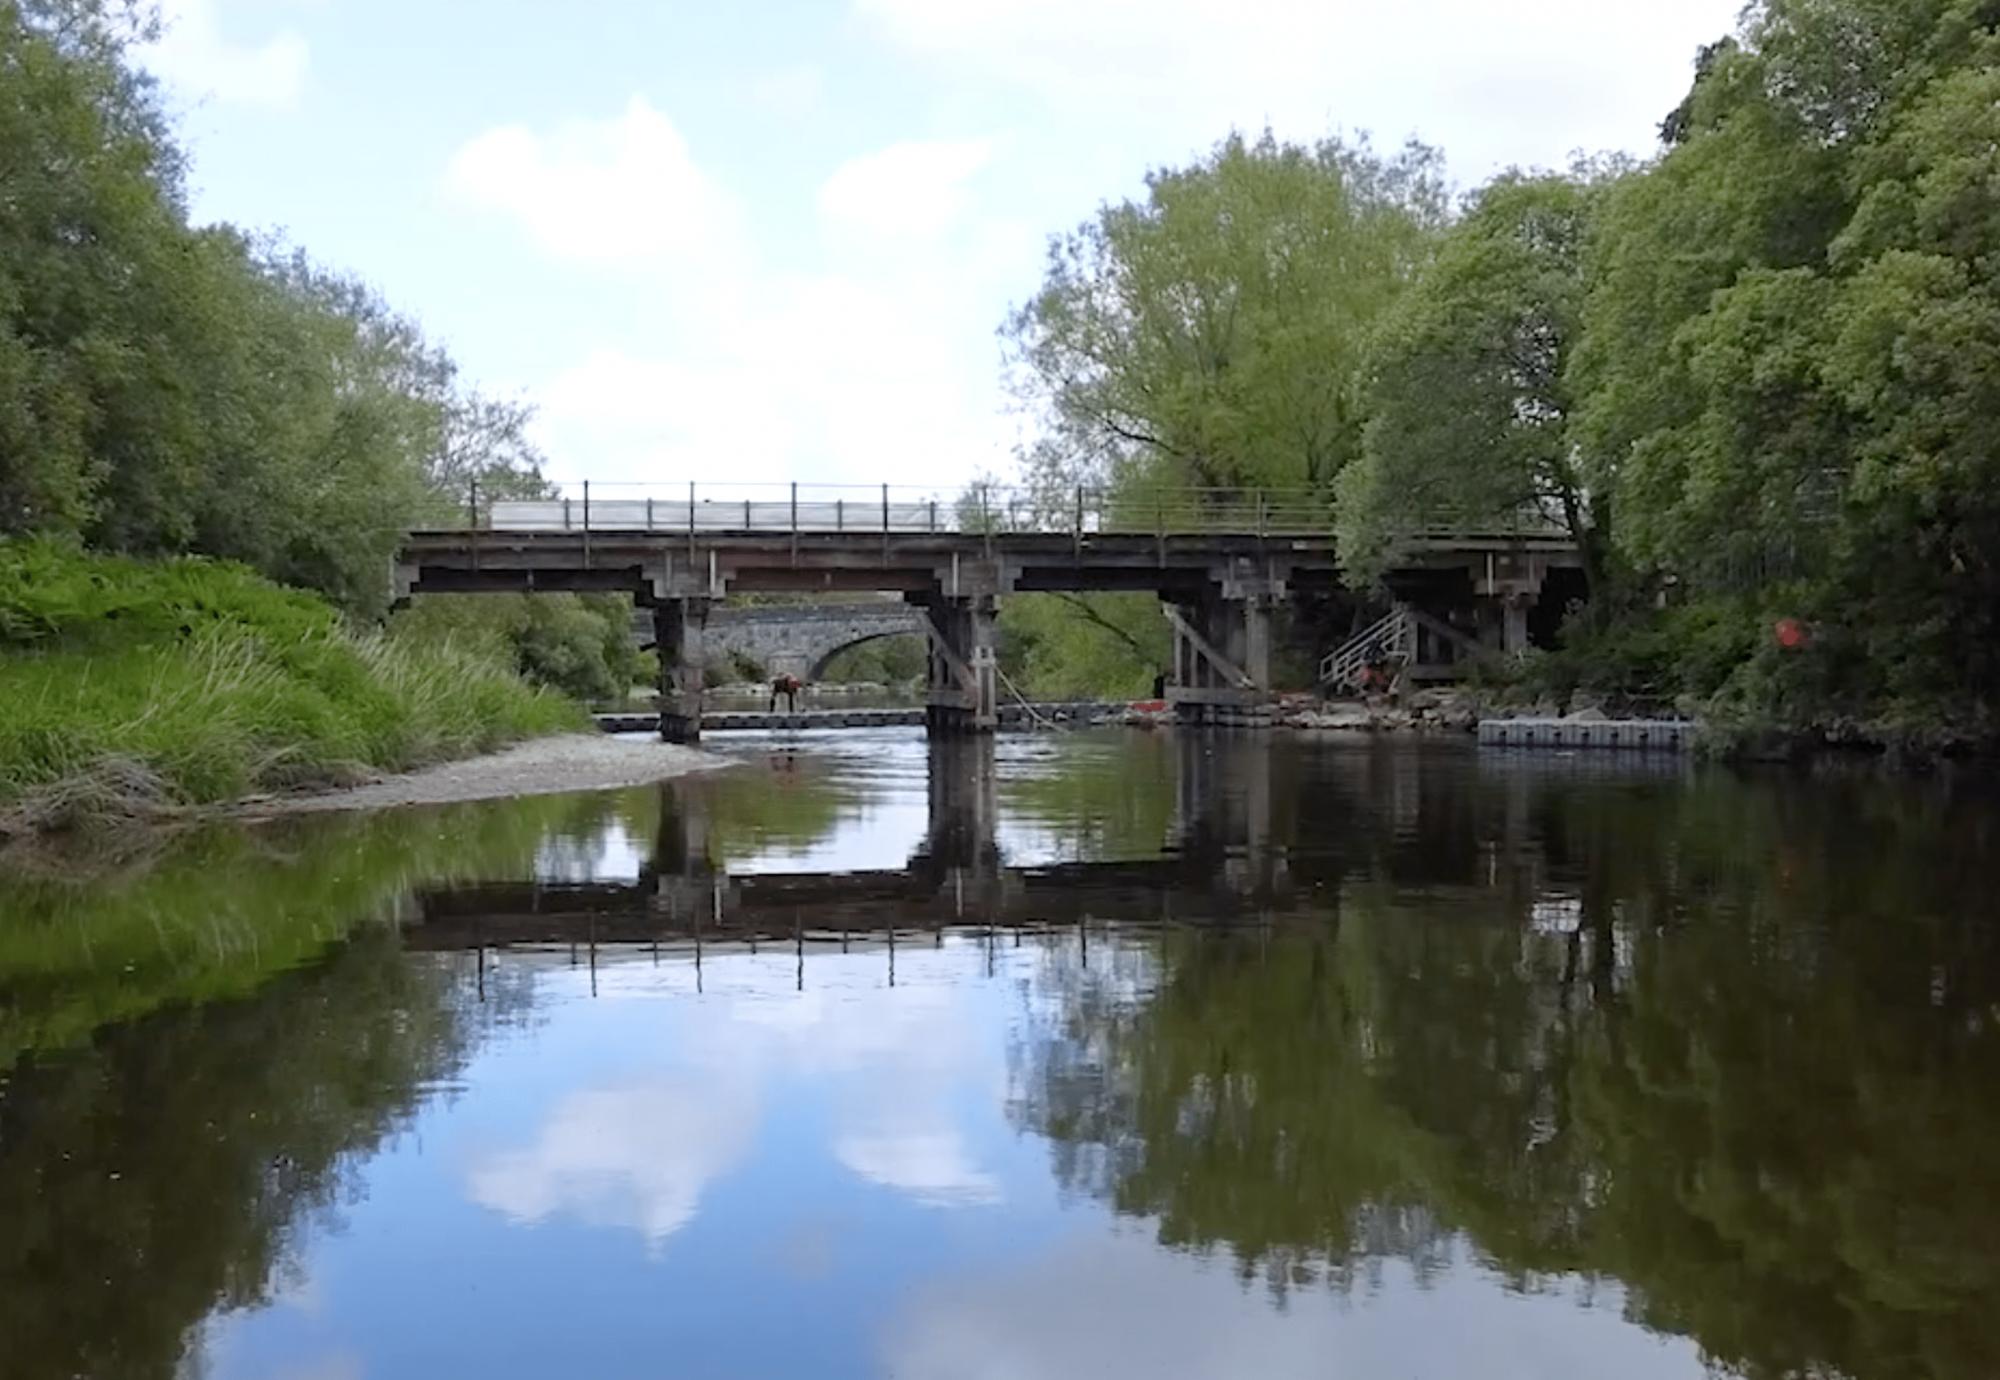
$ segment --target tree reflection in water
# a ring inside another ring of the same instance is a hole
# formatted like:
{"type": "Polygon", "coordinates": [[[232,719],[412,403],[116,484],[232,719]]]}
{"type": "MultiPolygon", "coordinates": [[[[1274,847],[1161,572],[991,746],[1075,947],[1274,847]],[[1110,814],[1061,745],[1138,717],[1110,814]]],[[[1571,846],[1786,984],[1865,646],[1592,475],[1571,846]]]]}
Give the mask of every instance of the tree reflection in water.
{"type": "Polygon", "coordinates": [[[1156,1223],[1163,1244],[1232,1253],[1244,1275],[1278,1291],[1350,1285],[1383,1258],[1403,1258],[1422,1276],[1463,1236],[1488,1264],[1527,1288],[1572,1273],[1622,1280],[1630,1313],[1652,1328],[1692,1336],[1718,1363],[1754,1376],[1982,1377],[2000,1374],[2000,1263],[1990,1226],[2000,1215],[2000,956],[1983,876],[1995,837],[1992,811],[1859,778],[1797,787],[1718,776],[1648,788],[1627,783],[1494,775],[1400,829],[1356,810],[1341,850],[1396,862],[1349,876],[1316,912],[1276,917],[1265,929],[1170,932],[1124,954],[1123,966],[1053,964],[1016,1062],[1015,1118],[1048,1136],[1061,1181],[1156,1223]]]}
{"type": "Polygon", "coordinates": [[[2000,840],[2000,812],[1951,785],[1589,773],[1429,752],[1317,752],[1193,735],[1116,751],[1087,741],[1010,776],[988,750],[913,756],[901,785],[801,762],[660,789],[197,839],[142,880],[14,886],[0,953],[0,1328],[8,1376],[175,1375],[205,1319],[282,1293],[304,1237],[362,1188],[358,1165],[470,1059],[484,1028],[527,1016],[529,971],[458,953],[421,893],[589,872],[613,835],[644,853],[630,923],[663,923],[657,899],[690,880],[714,906],[777,896],[788,932],[812,926],[810,877],[716,879],[743,856],[766,862],[869,827],[876,800],[930,791],[929,821],[901,873],[820,879],[880,922],[889,899],[934,926],[947,896],[1071,918],[1056,934],[1028,926],[1042,954],[1012,1049],[1011,1117],[1046,1138],[1060,1183],[1146,1222],[1169,1248],[1229,1254],[1251,1286],[1278,1296],[1366,1287],[1394,1260],[1424,1279],[1479,1260],[1523,1290],[1606,1280],[1640,1323],[1694,1339],[1721,1366],[1759,1377],[1962,1380],[2000,1374],[1993,1221],[2000,1220],[2000,953],[1987,873],[2000,840]],[[1175,925],[1117,925],[1119,899],[1137,894],[1175,925]],[[1022,870],[1001,843],[1040,839],[1060,864],[1022,870]]]}

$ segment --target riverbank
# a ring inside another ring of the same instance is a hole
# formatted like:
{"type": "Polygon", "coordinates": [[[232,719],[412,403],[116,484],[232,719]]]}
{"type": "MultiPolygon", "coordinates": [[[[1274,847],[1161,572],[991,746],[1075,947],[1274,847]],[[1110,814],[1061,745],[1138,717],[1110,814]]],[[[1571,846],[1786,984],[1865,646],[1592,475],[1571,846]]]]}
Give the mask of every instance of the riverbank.
{"type": "Polygon", "coordinates": [[[235,818],[254,819],[296,814],[380,809],[634,787],[730,765],[728,760],[695,749],[657,741],[576,733],[536,739],[494,753],[319,793],[251,798],[237,803],[226,812],[235,818]]]}
{"type": "Polygon", "coordinates": [[[524,682],[493,648],[458,639],[402,637],[348,626],[322,598],[271,583],[240,566],[194,559],[148,562],[91,554],[41,542],[0,542],[0,828],[0,837],[34,835],[198,815],[249,797],[364,784],[382,776],[482,754],[526,739],[583,730],[590,720],[577,704],[524,682]]]}

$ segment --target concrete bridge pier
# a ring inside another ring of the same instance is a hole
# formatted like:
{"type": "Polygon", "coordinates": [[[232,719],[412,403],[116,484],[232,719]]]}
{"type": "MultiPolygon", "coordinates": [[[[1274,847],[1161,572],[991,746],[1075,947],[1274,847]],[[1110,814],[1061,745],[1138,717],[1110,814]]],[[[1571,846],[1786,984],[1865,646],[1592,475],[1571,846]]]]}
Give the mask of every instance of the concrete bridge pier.
{"type": "Polygon", "coordinates": [[[927,604],[926,636],[928,641],[926,727],[932,737],[993,733],[998,729],[1000,704],[996,644],[996,601],[990,594],[971,597],[932,597],[927,604]]]}
{"type": "Polygon", "coordinates": [[[661,738],[671,743],[692,744],[700,740],[704,696],[705,654],[704,636],[711,600],[696,598],[666,598],[654,607],[655,640],[661,667],[659,718],[661,738]]]}
{"type": "Polygon", "coordinates": [[[1163,606],[1173,629],[1172,677],[1166,696],[1183,722],[1207,726],[1268,726],[1272,718],[1271,609],[1283,592],[1264,582],[1231,582],[1195,603],[1170,603],[1163,606]]]}

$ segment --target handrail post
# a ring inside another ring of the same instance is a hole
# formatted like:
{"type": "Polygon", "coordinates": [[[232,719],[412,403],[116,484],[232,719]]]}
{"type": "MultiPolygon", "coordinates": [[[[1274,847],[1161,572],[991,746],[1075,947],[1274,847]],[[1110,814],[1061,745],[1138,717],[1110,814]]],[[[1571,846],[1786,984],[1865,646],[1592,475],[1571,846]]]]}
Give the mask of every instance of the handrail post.
{"type": "Polygon", "coordinates": [[[799,552],[798,484],[794,480],[790,485],[789,497],[790,521],[791,563],[794,568],[798,566],[799,552]]]}
{"type": "Polygon", "coordinates": [[[1256,491],[1257,513],[1257,534],[1261,541],[1266,535],[1267,529],[1267,515],[1266,496],[1264,490],[1260,488],[1256,491]]]}
{"type": "Polygon", "coordinates": [[[692,480],[688,483],[688,513],[687,528],[690,577],[693,577],[696,554],[696,482],[692,480]]]}
{"type": "Polygon", "coordinates": [[[591,566],[591,539],[590,482],[586,479],[582,483],[583,505],[583,566],[588,571],[591,566]]]}
{"type": "Polygon", "coordinates": [[[889,557],[890,529],[890,510],[889,487],[888,483],[882,483],[881,488],[882,541],[882,556],[884,565],[887,565],[889,557]]]}
{"type": "Polygon", "coordinates": [[[469,518],[468,539],[470,546],[472,569],[477,573],[480,568],[479,516],[479,492],[478,479],[476,473],[469,480],[469,518]]]}
{"type": "Polygon", "coordinates": [[[1080,557],[1081,545],[1084,523],[1084,485],[1078,484],[1075,491],[1075,504],[1073,528],[1073,554],[1080,557]]]}

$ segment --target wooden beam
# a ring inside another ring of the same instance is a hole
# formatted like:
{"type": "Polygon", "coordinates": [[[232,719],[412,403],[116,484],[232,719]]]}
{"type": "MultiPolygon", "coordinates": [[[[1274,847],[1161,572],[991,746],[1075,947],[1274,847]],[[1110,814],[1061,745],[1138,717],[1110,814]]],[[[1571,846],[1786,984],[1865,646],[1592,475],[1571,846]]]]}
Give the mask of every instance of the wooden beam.
{"type": "Polygon", "coordinates": [[[1162,609],[1167,619],[1194,647],[1203,658],[1220,671],[1240,689],[1253,690],[1257,688],[1253,679],[1219,652],[1206,638],[1189,624],[1172,605],[1162,604],[1162,609]]]}
{"type": "Polygon", "coordinates": [[[924,633],[929,642],[947,662],[962,690],[977,695],[978,681],[970,666],[958,653],[935,621],[929,609],[919,608],[924,633]]]}

